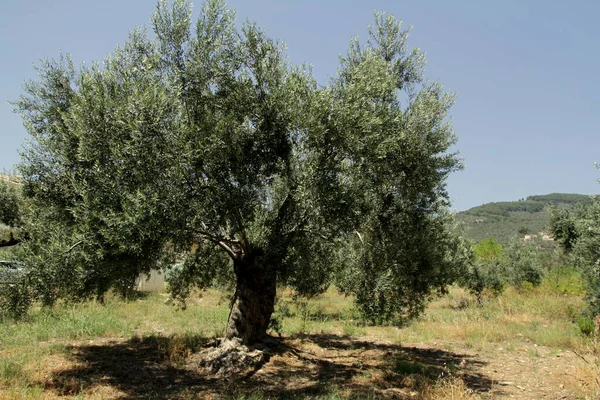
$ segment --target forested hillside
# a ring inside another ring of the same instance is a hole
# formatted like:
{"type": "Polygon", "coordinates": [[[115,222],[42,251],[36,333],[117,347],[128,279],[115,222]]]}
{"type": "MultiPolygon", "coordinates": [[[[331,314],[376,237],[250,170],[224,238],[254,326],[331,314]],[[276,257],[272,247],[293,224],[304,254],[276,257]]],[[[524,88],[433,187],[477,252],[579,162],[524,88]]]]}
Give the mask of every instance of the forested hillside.
{"type": "Polygon", "coordinates": [[[507,202],[494,202],[475,207],[465,211],[457,213],[457,219],[464,223],[466,236],[471,239],[477,241],[492,237],[501,243],[506,244],[515,236],[525,237],[525,235],[537,235],[537,239],[543,239],[544,234],[548,234],[549,207],[571,207],[577,204],[588,204],[592,202],[592,195],[553,193],[545,195],[534,195],[517,201],[507,202]]]}

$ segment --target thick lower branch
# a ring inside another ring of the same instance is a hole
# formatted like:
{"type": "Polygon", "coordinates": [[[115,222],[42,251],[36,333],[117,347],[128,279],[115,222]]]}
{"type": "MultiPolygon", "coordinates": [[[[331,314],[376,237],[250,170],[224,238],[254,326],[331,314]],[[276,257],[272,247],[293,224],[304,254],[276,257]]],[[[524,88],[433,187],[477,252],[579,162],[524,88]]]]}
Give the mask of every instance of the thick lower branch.
{"type": "Polygon", "coordinates": [[[234,240],[227,240],[222,238],[216,237],[206,232],[199,232],[201,238],[205,239],[219,246],[234,260],[239,257],[239,252],[233,248],[232,244],[238,246],[238,242],[234,240]]]}

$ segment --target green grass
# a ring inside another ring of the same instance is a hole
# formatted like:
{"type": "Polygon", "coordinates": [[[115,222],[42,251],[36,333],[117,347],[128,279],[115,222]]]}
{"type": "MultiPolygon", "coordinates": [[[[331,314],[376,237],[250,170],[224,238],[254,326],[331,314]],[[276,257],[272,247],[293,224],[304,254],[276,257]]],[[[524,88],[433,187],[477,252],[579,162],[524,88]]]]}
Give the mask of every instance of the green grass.
{"type": "Polygon", "coordinates": [[[144,298],[127,302],[111,296],[104,304],[92,301],[73,305],[58,305],[51,309],[47,308],[34,309],[24,322],[0,324],[0,336],[3,340],[1,345],[8,347],[26,345],[32,342],[50,342],[57,339],[78,340],[109,336],[114,337],[130,337],[141,333],[184,332],[189,331],[211,335],[222,332],[228,313],[226,304],[221,304],[213,299],[203,308],[201,299],[192,299],[197,305],[184,312],[171,305],[165,304],[166,296],[159,294],[150,294],[144,298]]]}
{"type": "Polygon", "coordinates": [[[522,293],[510,288],[500,297],[487,299],[482,307],[471,300],[466,307],[455,308],[455,304],[464,301],[469,295],[459,288],[453,288],[448,296],[434,302],[423,317],[406,328],[407,340],[414,341],[430,340],[449,341],[465,341],[474,345],[486,343],[501,343],[527,339],[537,344],[560,348],[580,348],[585,340],[574,321],[577,313],[584,305],[580,297],[567,296],[555,293],[545,293],[542,287],[522,293]]]}
{"type": "Polygon", "coordinates": [[[334,333],[349,336],[363,336],[366,332],[352,304],[352,299],[338,294],[333,289],[325,294],[308,300],[304,299],[296,300],[287,293],[282,294],[277,302],[274,316],[278,319],[280,328],[278,333],[285,335],[300,333],[334,333]]]}

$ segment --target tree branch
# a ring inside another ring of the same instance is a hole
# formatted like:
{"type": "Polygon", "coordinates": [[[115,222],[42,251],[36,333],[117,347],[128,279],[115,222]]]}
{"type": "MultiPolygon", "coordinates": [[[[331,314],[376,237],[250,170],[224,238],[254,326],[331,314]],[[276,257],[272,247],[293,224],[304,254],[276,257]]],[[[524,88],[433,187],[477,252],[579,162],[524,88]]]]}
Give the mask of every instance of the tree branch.
{"type": "Polygon", "coordinates": [[[198,234],[203,238],[219,246],[234,260],[238,258],[238,254],[231,246],[226,243],[227,242],[239,245],[239,241],[233,240],[229,240],[222,238],[217,237],[213,235],[203,231],[198,231],[198,234]]]}
{"type": "Polygon", "coordinates": [[[291,193],[292,192],[288,192],[284,200],[278,210],[276,220],[276,224],[279,228],[283,221],[290,206],[292,200],[291,193]]]}
{"type": "Polygon", "coordinates": [[[237,255],[229,246],[222,241],[220,241],[214,242],[225,251],[233,260],[237,259],[238,256],[237,255]]]}
{"type": "Polygon", "coordinates": [[[80,245],[85,241],[83,240],[81,240],[77,242],[76,243],[69,247],[70,248],[61,254],[63,255],[70,253],[75,247],[76,247],[80,245]]]}
{"type": "Polygon", "coordinates": [[[240,233],[242,240],[241,245],[245,253],[249,253],[250,251],[250,246],[249,241],[246,234],[243,221],[243,218],[240,211],[237,208],[234,213],[234,219],[236,226],[237,231],[240,233]]]}

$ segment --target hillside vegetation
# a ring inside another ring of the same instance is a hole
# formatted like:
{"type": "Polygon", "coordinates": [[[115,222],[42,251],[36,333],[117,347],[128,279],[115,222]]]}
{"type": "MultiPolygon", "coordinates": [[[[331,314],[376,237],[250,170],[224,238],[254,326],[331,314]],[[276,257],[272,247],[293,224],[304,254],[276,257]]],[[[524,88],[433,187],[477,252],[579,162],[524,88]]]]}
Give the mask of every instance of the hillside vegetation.
{"type": "MultiPolygon", "coordinates": [[[[543,232],[547,232],[549,223],[549,207],[571,207],[577,204],[590,204],[593,197],[588,195],[574,194],[553,193],[545,195],[534,195],[517,201],[507,202],[492,202],[457,213],[457,219],[465,225],[465,236],[477,242],[492,237],[500,243],[506,244],[515,236],[523,237],[527,234],[537,235],[540,240],[543,232]]],[[[540,243],[545,242],[541,239],[540,243]]]]}

